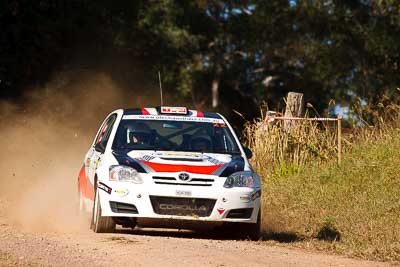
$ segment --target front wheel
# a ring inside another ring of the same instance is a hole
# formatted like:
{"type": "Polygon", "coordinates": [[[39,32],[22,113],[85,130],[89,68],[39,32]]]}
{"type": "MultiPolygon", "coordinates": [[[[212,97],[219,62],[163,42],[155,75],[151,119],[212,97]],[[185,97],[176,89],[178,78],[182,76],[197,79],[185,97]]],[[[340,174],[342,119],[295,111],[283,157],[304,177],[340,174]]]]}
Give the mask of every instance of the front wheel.
{"type": "Polygon", "coordinates": [[[260,210],[258,214],[257,221],[256,223],[248,223],[230,222],[224,223],[222,227],[220,227],[216,228],[216,229],[220,235],[221,234],[225,236],[229,236],[230,238],[241,239],[249,239],[255,241],[259,240],[261,236],[261,207],[260,210]]]}
{"type": "Polygon", "coordinates": [[[114,232],[115,228],[115,224],[114,220],[110,217],[101,216],[102,211],[98,193],[96,189],[95,198],[95,199],[93,207],[92,217],[91,228],[96,233],[110,233],[114,232]]]}
{"type": "Polygon", "coordinates": [[[259,211],[258,210],[257,222],[255,223],[239,223],[238,227],[237,228],[239,235],[242,238],[249,239],[255,241],[259,240],[261,236],[261,207],[259,211]]]}
{"type": "Polygon", "coordinates": [[[240,223],[239,229],[240,227],[240,233],[241,237],[250,239],[251,240],[256,241],[260,239],[261,235],[261,207],[260,210],[258,214],[257,221],[256,223],[240,223]]]}

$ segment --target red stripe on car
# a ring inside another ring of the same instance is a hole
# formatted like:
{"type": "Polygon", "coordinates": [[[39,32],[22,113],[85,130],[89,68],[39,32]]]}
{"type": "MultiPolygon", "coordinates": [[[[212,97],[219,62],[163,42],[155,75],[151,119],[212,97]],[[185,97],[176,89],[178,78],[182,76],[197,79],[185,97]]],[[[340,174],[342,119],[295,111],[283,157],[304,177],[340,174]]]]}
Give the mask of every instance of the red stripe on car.
{"type": "Polygon", "coordinates": [[[91,200],[94,200],[94,190],[93,186],[88,179],[85,172],[85,167],[83,166],[80,171],[79,174],[79,188],[82,193],[82,196],[91,200]]]}
{"type": "Polygon", "coordinates": [[[185,165],[165,164],[150,162],[140,161],[145,164],[151,168],[156,172],[178,172],[183,171],[192,173],[203,174],[211,174],[216,170],[222,166],[223,165],[215,165],[201,166],[185,165]]]}

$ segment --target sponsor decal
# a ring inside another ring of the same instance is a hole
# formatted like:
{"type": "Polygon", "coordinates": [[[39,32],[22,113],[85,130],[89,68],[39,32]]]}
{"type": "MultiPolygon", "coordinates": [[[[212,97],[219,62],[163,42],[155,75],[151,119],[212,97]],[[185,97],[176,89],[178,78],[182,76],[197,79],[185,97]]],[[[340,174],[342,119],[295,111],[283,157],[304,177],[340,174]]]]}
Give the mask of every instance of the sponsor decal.
{"type": "Polygon", "coordinates": [[[176,114],[187,114],[187,108],[185,107],[176,107],[162,106],[161,109],[161,113],[176,114]]]}
{"type": "Polygon", "coordinates": [[[124,115],[122,119],[125,120],[129,119],[142,120],[155,120],[176,121],[180,121],[199,122],[203,122],[217,124],[222,125],[226,123],[221,119],[212,118],[200,117],[179,116],[161,115],[124,115]]]}
{"type": "Polygon", "coordinates": [[[202,157],[201,153],[176,152],[165,152],[159,153],[161,152],[156,152],[155,155],[159,157],[170,158],[190,158],[201,159],[202,157]]]}
{"type": "Polygon", "coordinates": [[[143,154],[144,153],[131,153],[130,151],[129,155],[141,161],[147,161],[145,162],[152,161],[157,161],[170,160],[168,161],[175,160],[175,161],[184,160],[203,161],[203,157],[202,157],[201,153],[197,153],[177,152],[155,152],[143,154]]]}
{"type": "Polygon", "coordinates": [[[176,191],[176,195],[179,196],[191,196],[192,194],[192,192],[191,191],[177,190],[176,191]]]}
{"type": "MultiPolygon", "coordinates": [[[[145,169],[149,172],[183,172],[205,174],[212,174],[219,169],[226,166],[232,161],[232,155],[222,155],[206,154],[187,152],[161,152],[131,151],[126,155],[134,161],[136,160],[141,167],[141,169],[145,169]]],[[[122,164],[130,166],[129,164],[123,163],[122,164]]],[[[146,171],[138,171],[142,173],[146,171]]],[[[219,175],[220,173],[214,174],[219,175]]],[[[219,171],[223,172],[224,170],[219,171]]]]}
{"type": "Polygon", "coordinates": [[[114,192],[116,195],[121,197],[125,196],[129,194],[129,190],[127,189],[119,188],[121,189],[115,189],[114,192]]]}
{"type": "Polygon", "coordinates": [[[208,209],[204,206],[195,206],[197,205],[192,206],[184,204],[181,205],[177,204],[160,204],[159,207],[162,210],[174,210],[191,211],[201,211],[206,212],[207,210],[208,209]]]}
{"type": "Polygon", "coordinates": [[[108,193],[109,194],[111,194],[112,190],[112,188],[108,187],[108,186],[101,182],[99,182],[98,187],[100,189],[108,193]]]}
{"type": "Polygon", "coordinates": [[[217,208],[217,210],[220,216],[221,215],[224,213],[225,209],[223,208],[217,208]]]}
{"type": "Polygon", "coordinates": [[[205,174],[211,174],[216,170],[222,166],[223,165],[216,165],[202,166],[204,165],[197,166],[193,165],[173,164],[167,164],[151,162],[143,162],[143,163],[157,172],[177,172],[184,171],[192,173],[205,174]]]}
{"type": "Polygon", "coordinates": [[[156,158],[155,156],[151,155],[146,155],[142,156],[143,157],[138,159],[140,160],[145,161],[150,161],[156,158]]]}
{"type": "Polygon", "coordinates": [[[215,158],[208,155],[204,155],[203,158],[207,161],[212,163],[216,165],[221,165],[225,163],[226,162],[221,162],[221,161],[215,158]]]}
{"type": "Polygon", "coordinates": [[[214,165],[223,165],[227,163],[231,162],[232,158],[231,155],[215,155],[187,152],[151,152],[129,151],[128,156],[146,164],[148,162],[152,163],[165,164],[170,164],[172,160],[175,161],[193,161],[188,165],[199,166],[210,166],[206,163],[211,163],[214,165]]]}

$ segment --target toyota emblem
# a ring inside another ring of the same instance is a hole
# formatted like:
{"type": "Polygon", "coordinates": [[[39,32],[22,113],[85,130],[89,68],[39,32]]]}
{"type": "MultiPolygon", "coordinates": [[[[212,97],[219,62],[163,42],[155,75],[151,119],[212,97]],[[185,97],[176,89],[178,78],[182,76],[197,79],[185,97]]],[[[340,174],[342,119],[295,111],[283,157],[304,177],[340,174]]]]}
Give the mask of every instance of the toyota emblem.
{"type": "Polygon", "coordinates": [[[189,174],[187,173],[180,173],[178,177],[179,177],[180,180],[184,181],[188,181],[190,178],[189,174]]]}

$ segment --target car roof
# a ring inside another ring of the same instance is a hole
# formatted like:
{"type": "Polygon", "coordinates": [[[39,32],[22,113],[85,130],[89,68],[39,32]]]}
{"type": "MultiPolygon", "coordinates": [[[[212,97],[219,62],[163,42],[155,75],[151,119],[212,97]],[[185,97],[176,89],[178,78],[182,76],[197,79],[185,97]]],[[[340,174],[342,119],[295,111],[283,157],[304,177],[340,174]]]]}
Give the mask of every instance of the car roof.
{"type": "Polygon", "coordinates": [[[169,114],[161,113],[161,107],[144,107],[142,108],[137,108],[123,109],[123,115],[153,115],[174,116],[179,116],[198,117],[211,118],[218,119],[222,119],[222,118],[218,113],[204,112],[199,111],[195,110],[187,109],[187,114],[169,114]]]}

